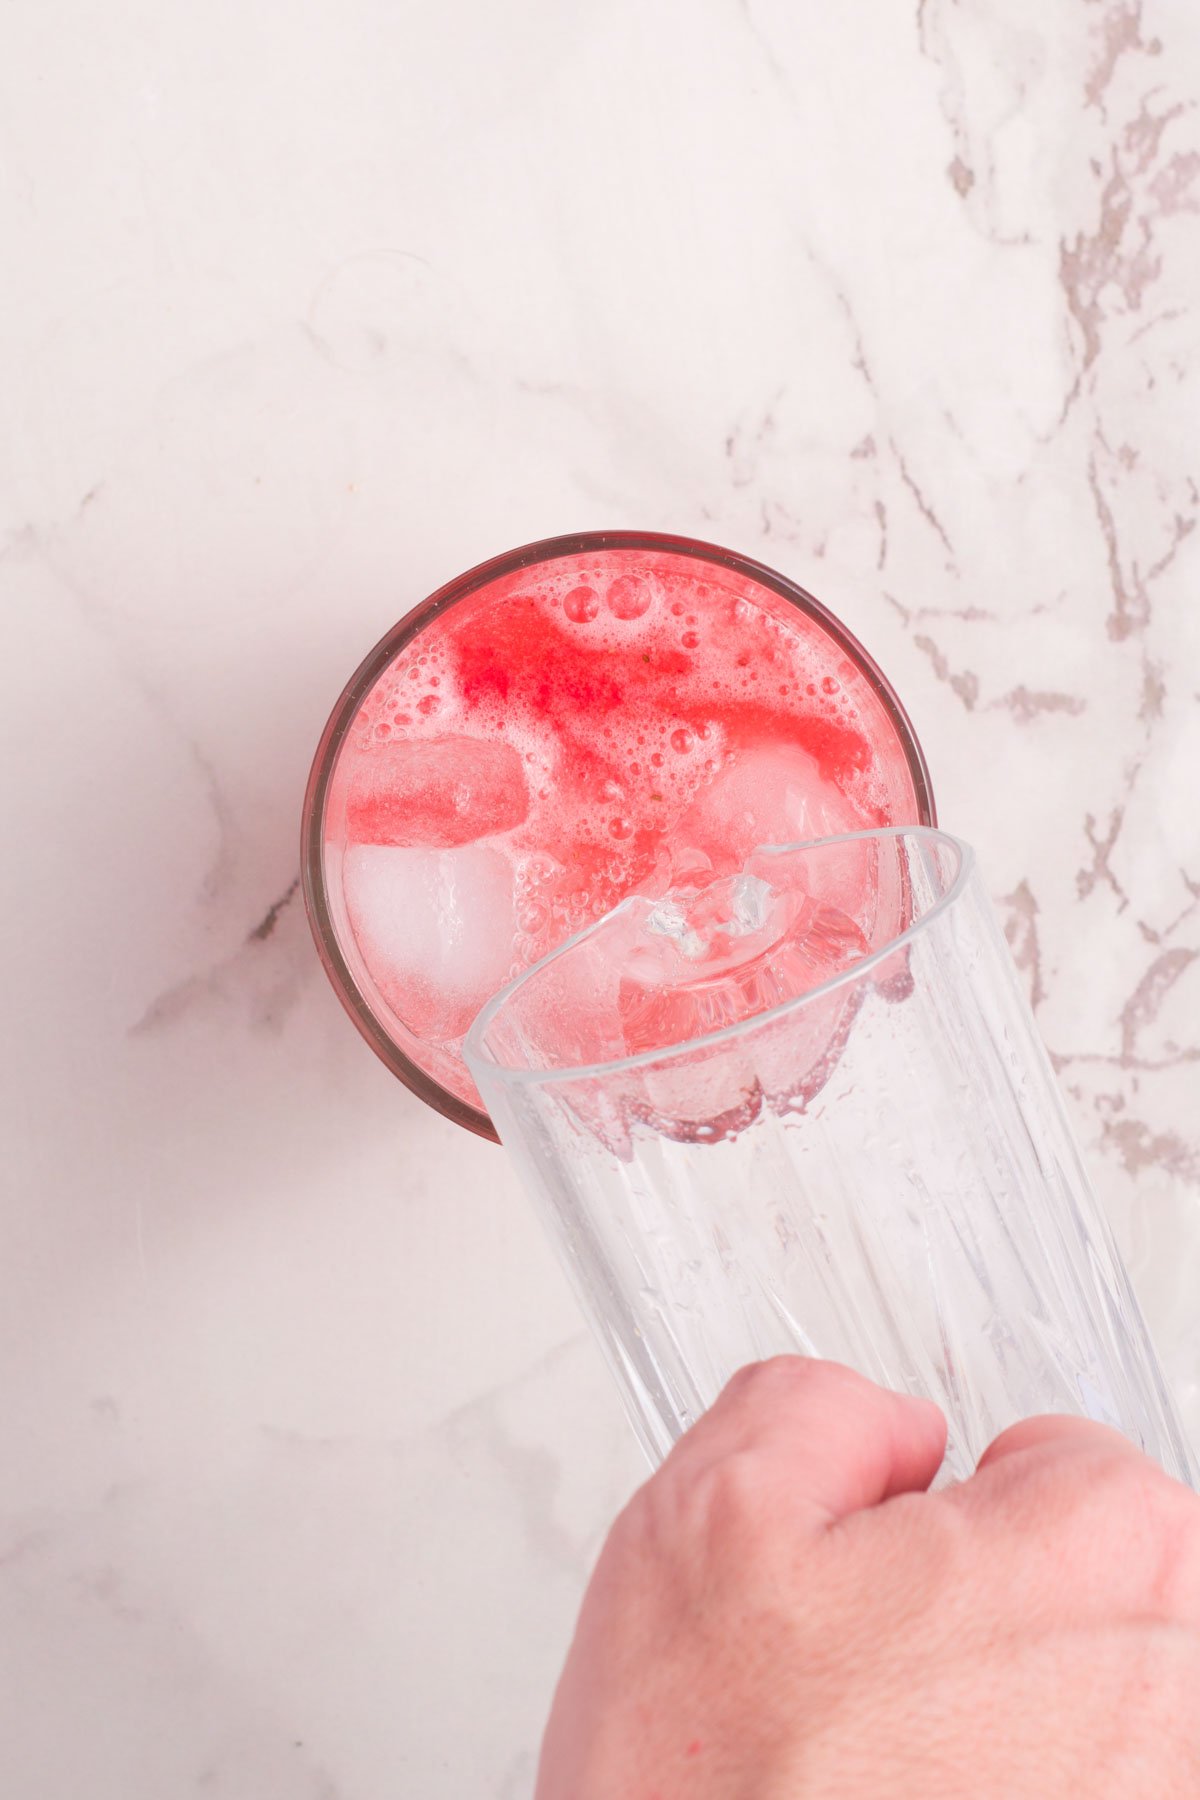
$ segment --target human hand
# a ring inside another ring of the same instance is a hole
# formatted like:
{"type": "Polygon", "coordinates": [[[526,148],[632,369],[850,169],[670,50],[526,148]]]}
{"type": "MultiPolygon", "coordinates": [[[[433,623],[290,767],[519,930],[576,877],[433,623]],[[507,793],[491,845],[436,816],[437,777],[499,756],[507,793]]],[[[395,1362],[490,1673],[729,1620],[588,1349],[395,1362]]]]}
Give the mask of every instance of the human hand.
{"type": "Polygon", "coordinates": [[[1027,1420],[996,1439],[969,1481],[929,1495],[944,1450],[945,1422],[932,1404],[888,1394],[840,1366],[781,1357],[743,1370],[618,1517],[591,1580],[545,1737],[536,1800],[943,1800],[1060,1800],[1196,1800],[1200,1793],[1200,1500],[1108,1429],[1071,1417],[1027,1420]]]}

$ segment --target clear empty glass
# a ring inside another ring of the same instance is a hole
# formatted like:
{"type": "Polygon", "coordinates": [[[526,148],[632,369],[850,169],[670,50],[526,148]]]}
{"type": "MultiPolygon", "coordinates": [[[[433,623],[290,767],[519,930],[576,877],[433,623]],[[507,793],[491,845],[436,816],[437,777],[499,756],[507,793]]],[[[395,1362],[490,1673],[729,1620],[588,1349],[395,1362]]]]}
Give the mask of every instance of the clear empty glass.
{"type": "Polygon", "coordinates": [[[887,1386],[935,1398],[950,1420],[945,1478],[966,1475],[995,1433],[1022,1416],[1050,1412],[1080,1413],[1116,1426],[1192,1486],[1196,1473],[1122,1264],[1078,1158],[1054,1079],[967,846],[936,830],[893,829],[756,854],[741,877],[654,903],[633,898],[512,984],[483,1010],[467,1041],[467,1058],[485,1103],[537,1202],[651,1459],[658,1460],[743,1363],[784,1351],[838,1359],[887,1386]]]}

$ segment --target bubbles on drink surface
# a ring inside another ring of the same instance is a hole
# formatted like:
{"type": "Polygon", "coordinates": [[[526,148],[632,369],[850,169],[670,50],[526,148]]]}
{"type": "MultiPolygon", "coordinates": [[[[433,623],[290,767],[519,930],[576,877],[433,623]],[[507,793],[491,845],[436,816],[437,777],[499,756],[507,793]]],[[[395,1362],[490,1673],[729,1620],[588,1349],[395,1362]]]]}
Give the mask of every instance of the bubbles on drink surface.
{"type": "Polygon", "coordinates": [[[643,577],[637,575],[619,576],[609,584],[606,596],[607,609],[619,620],[632,620],[642,617],[650,608],[653,596],[649,582],[643,577]]]}
{"type": "Polygon", "coordinates": [[[569,620],[577,624],[589,623],[597,617],[599,612],[599,600],[594,590],[589,587],[581,586],[573,589],[564,596],[563,603],[563,612],[569,620]]]}
{"type": "MultiPolygon", "coordinates": [[[[893,728],[869,686],[816,621],[738,576],[616,552],[529,570],[434,617],[386,669],[357,715],[335,773],[330,819],[344,832],[346,907],[359,950],[381,992],[412,1034],[454,1056],[469,1020],[504,981],[634,893],[664,895],[682,868],[711,880],[734,871],[755,846],[849,832],[913,813],[911,779],[893,728]],[[350,855],[352,851],[425,851],[442,859],[424,863],[350,855]],[[479,955],[464,948],[470,921],[479,932],[479,955]],[[870,743],[888,746],[891,764],[871,756],[870,743]]],[[[460,1092],[474,1097],[464,1068],[460,1092]]]]}

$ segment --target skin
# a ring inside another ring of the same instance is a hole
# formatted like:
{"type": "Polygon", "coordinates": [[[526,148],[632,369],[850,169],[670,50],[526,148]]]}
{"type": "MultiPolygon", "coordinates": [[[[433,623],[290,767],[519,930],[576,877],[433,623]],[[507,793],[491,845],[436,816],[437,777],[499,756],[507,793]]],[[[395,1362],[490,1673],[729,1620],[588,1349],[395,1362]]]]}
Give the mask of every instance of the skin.
{"type": "Polygon", "coordinates": [[[945,1421],[933,1405],[887,1393],[838,1365],[784,1357],[742,1370],[616,1520],[589,1586],[546,1732],[535,1800],[941,1800],[941,1796],[1034,1800],[1196,1800],[1200,1793],[1200,1500],[1108,1429],[1074,1418],[1034,1418],[1001,1434],[968,1482],[928,1494],[944,1450],[945,1421]]]}

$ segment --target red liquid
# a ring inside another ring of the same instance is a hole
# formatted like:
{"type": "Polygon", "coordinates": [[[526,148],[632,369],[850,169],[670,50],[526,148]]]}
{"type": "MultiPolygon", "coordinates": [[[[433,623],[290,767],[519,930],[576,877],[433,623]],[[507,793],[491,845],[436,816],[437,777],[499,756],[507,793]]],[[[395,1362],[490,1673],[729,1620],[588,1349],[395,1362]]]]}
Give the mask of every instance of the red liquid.
{"type": "Polygon", "coordinates": [[[653,895],[739,871],[755,847],[916,820],[918,811],[908,753],[871,681],[814,619],[743,575],[679,556],[637,550],[545,563],[477,592],[435,618],[406,645],[372,691],[344,745],[329,796],[327,866],[340,854],[346,928],[385,1007],[387,1027],[411,1058],[464,1099],[476,1099],[458,1053],[463,1035],[484,1002],[506,981],[634,892],[653,895]]]}

